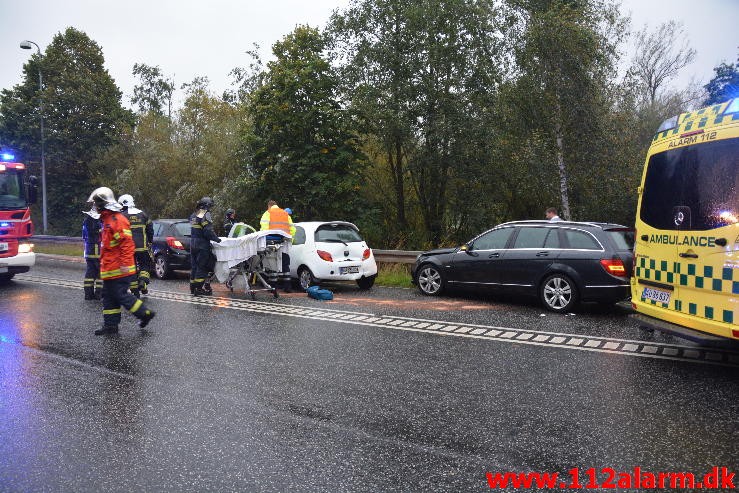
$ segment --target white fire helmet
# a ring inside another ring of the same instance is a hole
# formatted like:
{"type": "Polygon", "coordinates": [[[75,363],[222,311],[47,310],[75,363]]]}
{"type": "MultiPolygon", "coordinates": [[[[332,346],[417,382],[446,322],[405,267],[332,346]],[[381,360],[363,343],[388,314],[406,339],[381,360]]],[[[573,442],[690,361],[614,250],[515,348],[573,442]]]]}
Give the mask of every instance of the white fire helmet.
{"type": "Polygon", "coordinates": [[[119,197],[118,202],[124,207],[135,207],[135,205],[133,197],[129,194],[124,194],[119,197]]]}
{"type": "Polygon", "coordinates": [[[120,211],[121,207],[115,199],[114,195],[111,189],[107,187],[99,187],[91,193],[87,201],[92,202],[98,211],[105,209],[113,211],[120,211]]]}

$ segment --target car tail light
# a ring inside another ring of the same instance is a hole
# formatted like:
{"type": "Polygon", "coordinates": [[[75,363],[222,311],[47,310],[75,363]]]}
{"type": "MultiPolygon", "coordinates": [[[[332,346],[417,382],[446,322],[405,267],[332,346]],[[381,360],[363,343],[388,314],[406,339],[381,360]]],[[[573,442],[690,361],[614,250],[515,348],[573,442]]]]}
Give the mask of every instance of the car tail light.
{"type": "Polygon", "coordinates": [[[333,262],[333,259],[330,253],[325,251],[320,250],[316,250],[318,251],[316,252],[320,258],[328,262],[333,262]]]}
{"type": "Polygon", "coordinates": [[[185,249],[182,243],[177,239],[173,237],[170,236],[165,238],[168,246],[174,249],[184,250],[185,249]]]}
{"type": "Polygon", "coordinates": [[[622,260],[615,258],[613,259],[601,259],[600,263],[607,272],[612,275],[620,277],[627,277],[626,269],[622,260]]]}
{"type": "Polygon", "coordinates": [[[367,249],[365,249],[363,253],[362,260],[366,260],[370,257],[371,253],[371,251],[368,247],[367,249]]]}
{"type": "Polygon", "coordinates": [[[29,253],[33,251],[34,245],[35,244],[29,243],[19,243],[18,248],[18,253],[29,253]]]}

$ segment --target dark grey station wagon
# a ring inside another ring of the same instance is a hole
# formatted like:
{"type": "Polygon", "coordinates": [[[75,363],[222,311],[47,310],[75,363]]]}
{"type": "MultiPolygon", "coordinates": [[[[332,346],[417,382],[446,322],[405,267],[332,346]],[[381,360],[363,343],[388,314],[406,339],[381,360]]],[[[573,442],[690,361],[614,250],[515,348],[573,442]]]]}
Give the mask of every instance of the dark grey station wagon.
{"type": "Polygon", "coordinates": [[[571,311],[580,301],[614,303],[630,297],[629,279],[632,273],[634,230],[617,224],[581,222],[517,221],[502,224],[474,238],[460,247],[427,251],[418,256],[412,270],[413,283],[426,295],[439,295],[448,287],[487,288],[525,295],[537,296],[547,309],[557,312],[571,311]]]}

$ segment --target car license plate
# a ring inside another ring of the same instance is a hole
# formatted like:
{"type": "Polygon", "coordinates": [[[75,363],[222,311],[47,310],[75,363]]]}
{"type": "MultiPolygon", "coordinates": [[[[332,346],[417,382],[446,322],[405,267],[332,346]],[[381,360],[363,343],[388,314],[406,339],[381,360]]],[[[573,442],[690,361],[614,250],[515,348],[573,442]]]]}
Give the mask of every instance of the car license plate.
{"type": "Polygon", "coordinates": [[[359,273],[359,267],[357,266],[351,266],[349,267],[340,267],[340,274],[352,274],[359,273]]]}
{"type": "Polygon", "coordinates": [[[647,287],[643,288],[642,298],[643,298],[665,304],[669,304],[671,296],[671,292],[653,288],[647,287]]]}
{"type": "Polygon", "coordinates": [[[8,243],[6,242],[0,242],[0,252],[7,251],[8,249],[8,243]]]}

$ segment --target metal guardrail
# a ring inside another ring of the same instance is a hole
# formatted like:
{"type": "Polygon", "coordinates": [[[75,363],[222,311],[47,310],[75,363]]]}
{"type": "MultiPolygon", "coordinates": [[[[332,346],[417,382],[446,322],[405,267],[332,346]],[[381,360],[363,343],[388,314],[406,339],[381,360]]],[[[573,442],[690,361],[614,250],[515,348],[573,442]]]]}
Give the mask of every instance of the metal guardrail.
{"type": "MultiPolygon", "coordinates": [[[[422,251],[385,250],[377,250],[373,249],[373,253],[377,262],[392,263],[413,264],[416,258],[422,251]]],[[[82,242],[82,237],[71,237],[44,235],[34,235],[32,241],[36,244],[47,244],[62,245],[81,246],[82,242]]]]}

